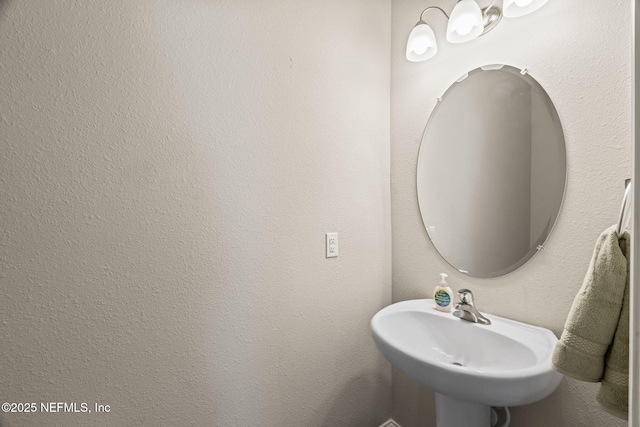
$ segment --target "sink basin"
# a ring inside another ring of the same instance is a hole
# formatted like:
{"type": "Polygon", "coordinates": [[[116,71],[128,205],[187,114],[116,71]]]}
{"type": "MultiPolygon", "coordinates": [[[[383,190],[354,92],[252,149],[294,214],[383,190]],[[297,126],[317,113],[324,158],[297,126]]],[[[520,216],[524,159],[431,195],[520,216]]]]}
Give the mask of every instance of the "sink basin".
{"type": "MultiPolygon", "coordinates": [[[[389,362],[415,380],[436,392],[436,411],[440,411],[438,400],[456,407],[456,402],[476,405],[465,409],[488,415],[490,407],[503,407],[529,404],[549,396],[559,385],[563,376],[552,369],[550,361],[557,339],[551,331],[489,314],[492,325],[477,324],[458,319],[450,313],[443,313],[435,310],[433,300],[422,299],[406,301],[393,304],[379,311],[371,320],[373,337],[377,347],[389,362]]],[[[490,427],[489,421],[484,419],[476,425],[490,427]]],[[[447,412],[454,410],[448,407],[447,412]]]]}

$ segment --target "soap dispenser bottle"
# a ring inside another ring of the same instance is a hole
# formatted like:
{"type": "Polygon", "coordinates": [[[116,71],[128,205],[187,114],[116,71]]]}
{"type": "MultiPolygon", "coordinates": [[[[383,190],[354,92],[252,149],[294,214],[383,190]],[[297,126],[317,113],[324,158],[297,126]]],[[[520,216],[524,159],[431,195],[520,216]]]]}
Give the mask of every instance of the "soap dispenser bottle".
{"type": "Polygon", "coordinates": [[[453,300],[452,297],[452,292],[451,288],[447,285],[446,278],[449,276],[445,273],[440,273],[441,280],[438,286],[435,288],[433,298],[435,302],[435,308],[440,311],[445,312],[450,312],[453,300]]]}

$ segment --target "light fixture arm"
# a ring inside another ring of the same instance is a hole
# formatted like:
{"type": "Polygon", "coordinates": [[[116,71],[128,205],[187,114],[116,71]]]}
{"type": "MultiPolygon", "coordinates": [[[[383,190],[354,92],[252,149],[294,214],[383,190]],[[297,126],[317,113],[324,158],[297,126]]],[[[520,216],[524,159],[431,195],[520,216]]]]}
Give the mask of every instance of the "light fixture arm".
{"type": "MultiPolygon", "coordinates": [[[[437,9],[441,11],[449,21],[450,17],[449,16],[442,8],[435,6],[430,6],[423,10],[421,14],[420,15],[420,21],[424,21],[423,17],[424,13],[428,11],[433,9],[437,9]]],[[[490,4],[485,8],[482,9],[484,15],[486,16],[489,11],[492,7],[496,0],[492,0],[490,4]]]]}
{"type": "Polygon", "coordinates": [[[499,23],[503,16],[502,10],[498,6],[494,6],[495,0],[492,0],[490,4],[486,8],[481,9],[483,18],[484,30],[481,35],[481,36],[487,33],[493,29],[499,23]]]}
{"type": "Polygon", "coordinates": [[[495,2],[495,0],[490,1],[492,2],[485,8],[481,10],[483,10],[483,15],[485,15],[486,16],[488,12],[493,6],[493,5],[495,2]]]}
{"type": "Polygon", "coordinates": [[[434,9],[440,10],[445,16],[448,20],[450,19],[449,15],[441,8],[436,6],[431,6],[424,9],[420,15],[420,21],[423,21],[423,15],[428,11],[434,9]]]}
{"type": "MultiPolygon", "coordinates": [[[[493,7],[495,0],[492,0],[490,4],[486,7],[482,9],[482,14],[484,21],[484,30],[481,35],[484,35],[495,27],[502,17],[502,10],[497,7],[493,7]]],[[[420,15],[420,22],[425,22],[423,18],[424,15],[427,11],[435,9],[440,11],[450,21],[450,17],[442,8],[435,6],[431,6],[424,9],[420,15]]]]}

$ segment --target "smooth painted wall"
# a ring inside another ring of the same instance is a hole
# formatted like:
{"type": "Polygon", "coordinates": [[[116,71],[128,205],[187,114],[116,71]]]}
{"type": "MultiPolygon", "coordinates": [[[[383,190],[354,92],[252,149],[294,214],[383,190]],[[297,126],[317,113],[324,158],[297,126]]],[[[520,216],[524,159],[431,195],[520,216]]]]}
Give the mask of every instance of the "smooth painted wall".
{"type": "Polygon", "coordinates": [[[0,0],[0,355],[0,402],[70,402],[111,405],[109,414],[0,414],[0,426],[374,426],[388,419],[391,403],[390,368],[375,349],[368,324],[374,313],[391,301],[391,275],[389,122],[390,76],[390,2],[386,0],[325,1],[151,0],[136,1],[0,0]],[[324,232],[340,232],[340,257],[326,260],[324,232]]]}
{"type": "MultiPolygon", "coordinates": [[[[480,310],[546,327],[560,334],[572,303],[587,270],[595,242],[600,232],[617,221],[624,188],[624,179],[631,177],[632,108],[631,3],[623,0],[608,1],[606,14],[580,0],[550,1],[536,13],[517,19],[504,19],[491,33],[466,44],[450,45],[444,39],[447,20],[437,12],[427,12],[425,19],[433,27],[439,42],[439,52],[432,60],[416,64],[405,60],[406,39],[426,5],[420,0],[393,1],[391,63],[392,70],[391,131],[392,223],[393,241],[393,301],[430,297],[438,281],[438,273],[445,271],[454,290],[467,287],[473,290],[480,310]],[[424,126],[439,97],[464,73],[483,65],[501,63],[529,69],[530,73],[546,90],[557,108],[564,130],[567,146],[568,178],[565,200],[556,226],[541,253],[518,271],[498,279],[474,279],[457,272],[444,261],[429,242],[421,220],[416,194],[416,162],[424,126]]],[[[521,427],[557,426],[568,427],[615,427],[627,424],[603,412],[594,400],[599,386],[565,378],[554,395],[536,404],[512,409],[512,424],[521,427]]],[[[400,373],[393,371],[393,416],[404,427],[435,426],[435,419],[432,393],[400,373]]],[[[450,12],[456,1],[447,0],[435,3],[450,12]]]]}

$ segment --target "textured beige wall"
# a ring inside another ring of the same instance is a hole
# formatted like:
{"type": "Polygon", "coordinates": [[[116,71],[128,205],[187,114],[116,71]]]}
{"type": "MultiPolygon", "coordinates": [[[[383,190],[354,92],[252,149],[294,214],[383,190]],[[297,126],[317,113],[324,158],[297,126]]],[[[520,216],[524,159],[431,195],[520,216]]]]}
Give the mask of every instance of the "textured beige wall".
{"type": "Polygon", "coordinates": [[[0,426],[371,426],[380,424],[390,414],[390,367],[377,352],[370,337],[369,320],[376,311],[391,302],[391,262],[389,162],[390,1],[386,0],[325,1],[83,0],[0,0],[0,402],[96,402],[112,405],[110,414],[0,414],[0,426]],[[324,232],[340,232],[340,258],[324,258],[324,232]]]}
{"type": "MultiPolygon", "coordinates": [[[[551,1],[536,13],[519,19],[504,19],[497,29],[475,41],[460,45],[449,45],[444,39],[446,20],[436,12],[428,12],[427,22],[432,23],[440,42],[438,55],[427,62],[413,64],[404,59],[406,38],[426,4],[421,0],[393,1],[391,63],[392,67],[391,138],[393,260],[393,301],[428,297],[438,281],[437,273],[448,272],[453,289],[468,287],[474,291],[481,310],[549,328],[557,334],[561,332],[572,301],[586,272],[596,238],[602,230],[616,221],[626,178],[631,176],[631,2],[624,0],[607,1],[606,14],[580,0],[551,1]],[[564,127],[568,158],[567,192],[559,220],[543,252],[515,273],[496,279],[473,279],[454,271],[438,254],[429,242],[420,218],[415,187],[415,167],[423,129],[438,97],[462,74],[480,65],[502,63],[527,68],[546,90],[555,104],[564,127]]],[[[513,425],[520,427],[558,426],[567,427],[613,427],[627,425],[600,410],[594,400],[598,386],[565,379],[554,394],[542,402],[513,410],[513,425]]],[[[404,427],[435,426],[435,418],[431,393],[394,370],[393,385],[393,415],[404,427]]],[[[448,11],[453,8],[454,0],[433,2],[448,11]]]]}

